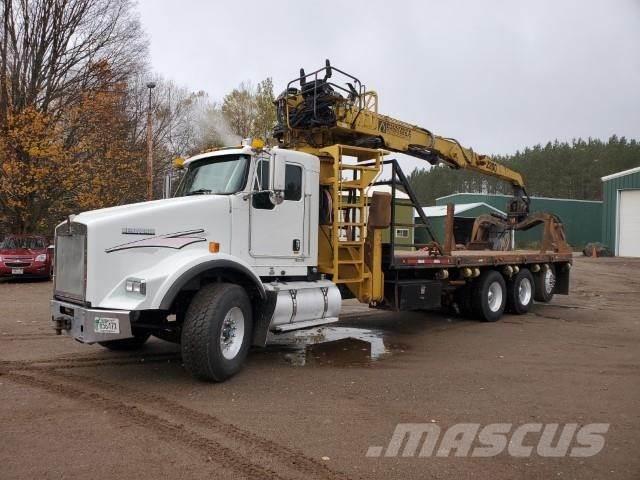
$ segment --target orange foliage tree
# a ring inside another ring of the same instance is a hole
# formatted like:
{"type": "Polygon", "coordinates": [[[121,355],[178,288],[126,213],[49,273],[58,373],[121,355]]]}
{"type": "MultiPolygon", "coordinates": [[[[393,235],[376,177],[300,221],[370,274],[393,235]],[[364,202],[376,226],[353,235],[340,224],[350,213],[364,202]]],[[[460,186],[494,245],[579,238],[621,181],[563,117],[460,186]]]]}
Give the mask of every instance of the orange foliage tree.
{"type": "Polygon", "coordinates": [[[0,134],[0,206],[4,212],[5,222],[16,232],[51,232],[54,225],[64,219],[66,215],[87,210],[143,200],[144,169],[144,146],[132,134],[132,128],[126,114],[126,89],[124,85],[115,85],[109,90],[85,91],[78,102],[66,109],[57,119],[30,106],[18,113],[9,113],[4,136],[0,134]]]}
{"type": "Polygon", "coordinates": [[[35,232],[51,234],[53,226],[69,214],[89,209],[121,204],[142,199],[144,189],[142,180],[143,155],[139,137],[140,126],[130,114],[128,82],[142,71],[146,42],[134,12],[132,0],[28,0],[0,0],[0,234],[8,232],[35,232]]]}

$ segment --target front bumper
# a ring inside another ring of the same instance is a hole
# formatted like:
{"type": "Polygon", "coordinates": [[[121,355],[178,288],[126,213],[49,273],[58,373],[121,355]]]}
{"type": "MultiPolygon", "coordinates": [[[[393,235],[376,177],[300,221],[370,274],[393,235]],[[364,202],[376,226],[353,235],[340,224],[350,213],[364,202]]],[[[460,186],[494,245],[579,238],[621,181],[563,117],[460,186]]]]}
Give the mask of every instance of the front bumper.
{"type": "Polygon", "coordinates": [[[51,315],[52,325],[58,334],[68,334],[81,342],[90,344],[99,342],[130,338],[133,337],[131,327],[131,312],[123,310],[108,310],[87,308],[71,303],[61,301],[53,299],[51,303],[51,315]],[[107,325],[109,333],[104,331],[107,325]]]}
{"type": "Polygon", "coordinates": [[[33,264],[28,266],[18,268],[23,272],[15,275],[13,272],[14,268],[8,267],[4,264],[0,264],[0,277],[23,278],[45,278],[50,276],[50,267],[45,264],[33,264]]]}

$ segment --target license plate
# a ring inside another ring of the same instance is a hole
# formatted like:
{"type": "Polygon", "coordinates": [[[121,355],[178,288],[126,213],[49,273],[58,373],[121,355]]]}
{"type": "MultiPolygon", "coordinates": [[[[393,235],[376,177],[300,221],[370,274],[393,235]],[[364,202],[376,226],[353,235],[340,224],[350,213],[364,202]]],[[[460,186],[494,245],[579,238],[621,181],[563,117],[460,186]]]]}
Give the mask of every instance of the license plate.
{"type": "Polygon", "coordinates": [[[12,268],[12,274],[16,275],[17,274],[22,274],[24,273],[24,269],[22,268],[12,268]]]}
{"type": "Polygon", "coordinates": [[[96,317],[94,320],[94,333],[103,333],[120,334],[119,320],[115,318],[108,318],[96,317]]]}

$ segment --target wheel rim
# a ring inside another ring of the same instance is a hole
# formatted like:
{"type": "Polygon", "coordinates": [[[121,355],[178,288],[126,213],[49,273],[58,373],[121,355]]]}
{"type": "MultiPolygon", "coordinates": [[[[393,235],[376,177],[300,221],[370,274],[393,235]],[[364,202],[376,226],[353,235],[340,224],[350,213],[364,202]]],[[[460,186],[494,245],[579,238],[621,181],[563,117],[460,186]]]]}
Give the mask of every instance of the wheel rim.
{"type": "Polygon", "coordinates": [[[532,294],[532,286],[531,281],[527,278],[522,278],[518,287],[518,295],[521,305],[528,305],[531,300],[532,294]]]}
{"type": "Polygon", "coordinates": [[[503,291],[502,287],[499,282],[495,281],[490,284],[488,289],[487,296],[487,301],[489,309],[493,312],[498,312],[502,305],[503,291]]]}
{"type": "Polygon", "coordinates": [[[244,316],[241,309],[238,307],[234,307],[229,310],[224,318],[220,334],[220,345],[223,357],[228,360],[230,360],[236,357],[240,350],[243,342],[244,334],[244,316]]]}
{"type": "Polygon", "coordinates": [[[544,284],[545,290],[547,294],[551,294],[555,286],[555,276],[552,270],[548,269],[544,274],[544,284]]]}

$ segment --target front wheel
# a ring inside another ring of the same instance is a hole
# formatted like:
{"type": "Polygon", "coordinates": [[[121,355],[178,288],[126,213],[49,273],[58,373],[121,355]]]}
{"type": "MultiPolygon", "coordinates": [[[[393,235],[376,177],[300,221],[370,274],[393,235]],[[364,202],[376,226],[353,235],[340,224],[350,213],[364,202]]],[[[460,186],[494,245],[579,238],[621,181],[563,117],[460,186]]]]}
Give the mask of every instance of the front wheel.
{"type": "Polygon", "coordinates": [[[472,305],[474,313],[480,320],[488,322],[494,322],[500,319],[504,311],[506,302],[506,285],[503,276],[495,270],[486,270],[472,285],[472,305]]]}
{"type": "Polygon", "coordinates": [[[198,379],[222,382],[239,371],[247,355],[250,344],[252,325],[252,311],[250,301],[245,290],[236,284],[215,283],[203,286],[193,298],[186,312],[181,339],[183,364],[188,371],[198,379]]]}

